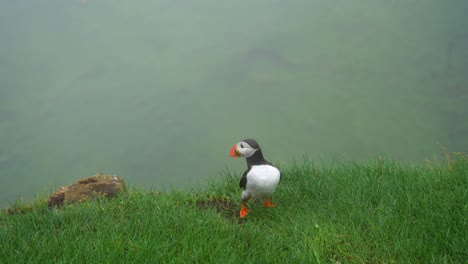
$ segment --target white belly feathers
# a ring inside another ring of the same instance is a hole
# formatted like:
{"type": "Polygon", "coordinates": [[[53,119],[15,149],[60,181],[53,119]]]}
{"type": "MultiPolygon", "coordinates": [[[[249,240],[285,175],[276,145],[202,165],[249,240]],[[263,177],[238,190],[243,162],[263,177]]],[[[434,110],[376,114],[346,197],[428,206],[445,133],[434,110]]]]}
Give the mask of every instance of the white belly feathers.
{"type": "Polygon", "coordinates": [[[247,182],[246,187],[244,191],[249,196],[255,199],[263,199],[268,197],[276,188],[280,180],[280,171],[276,168],[270,165],[256,165],[251,167],[251,169],[246,176],[247,176],[247,182]]]}

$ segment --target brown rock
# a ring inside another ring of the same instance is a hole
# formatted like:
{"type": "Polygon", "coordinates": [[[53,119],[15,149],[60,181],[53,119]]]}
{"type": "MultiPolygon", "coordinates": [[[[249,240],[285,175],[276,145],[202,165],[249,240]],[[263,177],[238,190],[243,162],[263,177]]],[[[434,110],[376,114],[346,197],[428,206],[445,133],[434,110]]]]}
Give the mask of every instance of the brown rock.
{"type": "Polygon", "coordinates": [[[86,201],[96,197],[115,197],[119,191],[125,191],[125,181],[116,175],[106,175],[99,173],[97,175],[83,179],[71,185],[61,187],[53,194],[48,199],[48,207],[59,207],[67,203],[69,204],[86,201]]]}

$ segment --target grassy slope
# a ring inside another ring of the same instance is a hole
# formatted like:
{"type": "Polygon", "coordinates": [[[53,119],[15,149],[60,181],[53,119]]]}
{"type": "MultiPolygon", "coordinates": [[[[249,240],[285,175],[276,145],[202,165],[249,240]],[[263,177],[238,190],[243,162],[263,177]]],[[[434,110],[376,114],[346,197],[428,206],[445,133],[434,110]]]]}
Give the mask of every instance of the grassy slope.
{"type": "Polygon", "coordinates": [[[249,203],[252,211],[246,220],[237,219],[239,200],[238,177],[230,173],[207,188],[190,192],[172,191],[160,194],[131,189],[129,193],[112,200],[104,200],[72,206],[61,210],[49,210],[44,203],[39,201],[29,210],[23,205],[16,205],[17,212],[27,211],[23,213],[0,215],[0,258],[3,263],[49,263],[53,262],[76,263],[197,263],[273,263],[336,263],[376,263],[383,262],[440,263],[447,262],[462,263],[467,260],[468,230],[468,162],[461,159],[446,166],[411,167],[381,160],[360,164],[349,162],[327,166],[315,165],[311,162],[283,167],[283,179],[272,201],[279,205],[275,208],[263,208],[260,203],[249,203]]]}

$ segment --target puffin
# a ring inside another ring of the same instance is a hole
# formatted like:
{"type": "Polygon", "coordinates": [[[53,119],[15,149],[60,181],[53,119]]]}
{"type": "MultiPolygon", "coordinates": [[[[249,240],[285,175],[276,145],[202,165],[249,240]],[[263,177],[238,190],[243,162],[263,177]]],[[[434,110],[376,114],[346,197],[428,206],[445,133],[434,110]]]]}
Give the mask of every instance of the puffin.
{"type": "Polygon", "coordinates": [[[241,197],[242,204],[240,212],[240,217],[245,218],[250,211],[245,205],[251,198],[256,199],[265,199],[263,206],[266,207],[274,207],[275,205],[270,202],[270,197],[280,181],[281,173],[279,169],[266,160],[263,156],[262,150],[256,140],[252,139],[244,139],[232,147],[230,151],[230,157],[238,158],[243,157],[246,159],[248,169],[243,174],[239,186],[243,189],[241,197]]]}

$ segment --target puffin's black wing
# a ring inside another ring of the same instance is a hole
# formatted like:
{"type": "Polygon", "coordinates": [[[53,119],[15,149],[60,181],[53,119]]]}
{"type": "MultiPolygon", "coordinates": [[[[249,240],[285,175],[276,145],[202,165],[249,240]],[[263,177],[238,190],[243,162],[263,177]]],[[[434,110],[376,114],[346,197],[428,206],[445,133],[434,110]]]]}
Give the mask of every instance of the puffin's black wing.
{"type": "Polygon", "coordinates": [[[239,186],[241,186],[239,187],[245,190],[246,185],[247,181],[247,174],[249,170],[246,170],[243,174],[242,178],[241,178],[239,186]]]}

